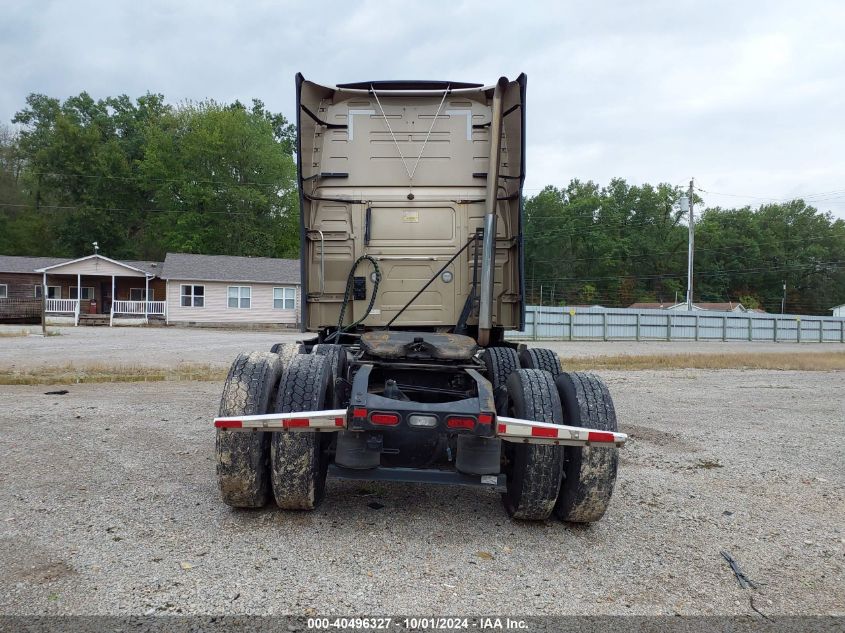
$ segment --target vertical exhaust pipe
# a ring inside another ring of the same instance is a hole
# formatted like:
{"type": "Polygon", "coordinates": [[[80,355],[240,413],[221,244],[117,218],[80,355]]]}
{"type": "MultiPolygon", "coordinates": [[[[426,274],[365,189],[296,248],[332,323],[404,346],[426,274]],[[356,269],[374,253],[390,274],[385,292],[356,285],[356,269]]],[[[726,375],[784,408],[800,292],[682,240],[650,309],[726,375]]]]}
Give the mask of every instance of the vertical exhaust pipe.
{"type": "Polygon", "coordinates": [[[482,346],[488,345],[493,324],[493,303],[495,263],[498,185],[501,147],[503,98],[508,81],[504,76],[498,80],[494,90],[490,131],[490,146],[486,198],[486,214],[484,219],[483,230],[482,262],[480,288],[480,302],[478,322],[478,343],[482,346]]]}

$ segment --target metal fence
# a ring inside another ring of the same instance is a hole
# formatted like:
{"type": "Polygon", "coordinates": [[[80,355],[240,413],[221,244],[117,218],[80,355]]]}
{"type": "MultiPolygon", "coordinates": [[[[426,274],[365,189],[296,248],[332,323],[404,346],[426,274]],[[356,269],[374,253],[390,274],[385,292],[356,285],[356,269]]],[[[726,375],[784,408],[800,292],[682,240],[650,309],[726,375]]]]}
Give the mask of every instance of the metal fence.
{"type": "Polygon", "coordinates": [[[690,312],[658,309],[634,309],[526,306],[526,326],[524,330],[507,332],[507,338],[514,340],[694,341],[735,341],[845,343],[845,318],[798,315],[781,315],[758,313],[695,311],[690,312]]]}
{"type": "Polygon", "coordinates": [[[41,299],[29,299],[8,298],[4,299],[0,299],[0,322],[16,322],[29,321],[35,319],[40,320],[42,305],[41,299]]]}

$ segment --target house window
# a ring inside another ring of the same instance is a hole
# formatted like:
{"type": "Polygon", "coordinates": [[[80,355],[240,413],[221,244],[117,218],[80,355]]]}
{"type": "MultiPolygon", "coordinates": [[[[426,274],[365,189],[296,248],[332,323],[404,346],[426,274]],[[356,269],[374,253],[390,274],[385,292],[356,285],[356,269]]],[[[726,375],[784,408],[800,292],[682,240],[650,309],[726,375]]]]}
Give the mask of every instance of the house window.
{"type": "MultiPolygon", "coordinates": [[[[82,296],[82,300],[94,300],[94,287],[82,287],[81,290],[82,296]]],[[[70,299],[77,299],[77,294],[79,289],[76,285],[69,288],[70,292],[70,299]]]]}
{"type": "Polygon", "coordinates": [[[292,310],[296,308],[296,292],[295,288],[289,287],[278,287],[273,289],[273,305],[274,309],[281,309],[292,310]]]}
{"type": "Polygon", "coordinates": [[[5,284],[0,284],[0,299],[4,299],[8,298],[8,286],[5,284]]]}
{"type": "Polygon", "coordinates": [[[204,286],[200,285],[181,285],[181,307],[204,307],[204,286]]]}
{"type": "MultiPolygon", "coordinates": [[[[57,299],[61,298],[61,286],[47,286],[47,299],[57,299]]],[[[34,288],[34,295],[36,299],[40,299],[42,296],[42,286],[37,284],[34,288]]]]}
{"type": "Polygon", "coordinates": [[[145,301],[145,288],[130,288],[129,297],[130,301],[145,301]]]}
{"type": "Polygon", "coordinates": [[[251,287],[247,286],[230,286],[228,289],[228,308],[234,308],[249,309],[251,306],[251,287]]]}

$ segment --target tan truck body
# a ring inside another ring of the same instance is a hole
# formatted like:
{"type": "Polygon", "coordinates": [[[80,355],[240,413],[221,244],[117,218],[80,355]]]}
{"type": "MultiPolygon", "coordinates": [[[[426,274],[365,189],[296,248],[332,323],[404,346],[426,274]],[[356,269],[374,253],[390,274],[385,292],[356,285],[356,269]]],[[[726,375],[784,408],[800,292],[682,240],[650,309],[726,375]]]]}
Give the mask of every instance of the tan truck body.
{"type": "MultiPolygon", "coordinates": [[[[329,87],[312,83],[297,74],[298,156],[302,238],[303,328],[311,332],[336,326],[351,266],[364,253],[377,260],[382,276],[373,308],[363,325],[369,328],[382,328],[483,225],[491,143],[492,86],[438,82],[370,82],[329,87]]],[[[496,241],[492,308],[494,328],[520,328],[523,320],[521,194],[525,166],[524,125],[525,75],[505,84],[502,100],[502,133],[496,211],[496,241]]],[[[477,248],[481,251],[481,241],[474,242],[450,265],[451,282],[440,275],[400,316],[394,324],[405,328],[453,328],[458,322],[472,287],[477,248]]],[[[372,265],[364,261],[355,274],[366,278],[366,298],[350,301],[344,315],[345,324],[363,317],[373,292],[372,265]]],[[[471,327],[479,322],[475,306],[466,323],[471,327]]]]}

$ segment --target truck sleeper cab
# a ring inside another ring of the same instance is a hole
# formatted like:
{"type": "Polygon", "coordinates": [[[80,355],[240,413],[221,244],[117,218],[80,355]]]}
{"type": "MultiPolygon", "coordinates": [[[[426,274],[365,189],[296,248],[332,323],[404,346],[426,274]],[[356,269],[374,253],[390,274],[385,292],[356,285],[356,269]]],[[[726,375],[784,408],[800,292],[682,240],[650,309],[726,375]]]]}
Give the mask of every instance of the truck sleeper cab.
{"type": "Polygon", "coordinates": [[[297,157],[301,210],[302,325],[312,337],[237,357],[227,380],[216,426],[219,485],[224,502],[234,507],[260,507],[273,498],[282,509],[314,509],[324,498],[326,477],[489,486],[501,490],[506,510],[516,519],[544,520],[554,513],[562,521],[597,521],[607,509],[615,480],[618,449],[627,438],[616,429],[615,411],[605,384],[595,375],[563,371],[555,353],[505,342],[504,330],[524,327],[522,188],[525,175],[525,75],[489,86],[461,82],[379,81],[322,86],[297,75],[297,157]]]}

